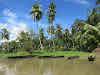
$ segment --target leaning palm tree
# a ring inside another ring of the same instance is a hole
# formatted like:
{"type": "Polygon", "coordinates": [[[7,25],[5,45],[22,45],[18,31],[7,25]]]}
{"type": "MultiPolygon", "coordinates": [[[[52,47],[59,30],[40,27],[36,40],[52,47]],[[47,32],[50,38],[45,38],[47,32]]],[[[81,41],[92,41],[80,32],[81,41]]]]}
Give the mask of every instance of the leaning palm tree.
{"type": "MultiPolygon", "coordinates": [[[[49,25],[50,32],[49,33],[51,34],[51,38],[52,38],[52,34],[54,34],[54,32],[52,32],[53,23],[55,19],[56,11],[55,10],[56,6],[52,1],[49,6],[47,11],[48,19],[47,19],[50,26],[49,25]]],[[[53,39],[52,40],[53,42],[53,39]]]]}
{"type": "MultiPolygon", "coordinates": [[[[36,2],[32,7],[32,12],[31,10],[30,14],[32,17],[33,19],[34,17],[34,22],[37,26],[37,35],[39,31],[38,30],[38,23],[42,17],[43,14],[38,2],[36,2]]],[[[42,47],[42,46],[41,45],[41,47],[42,47]]]]}

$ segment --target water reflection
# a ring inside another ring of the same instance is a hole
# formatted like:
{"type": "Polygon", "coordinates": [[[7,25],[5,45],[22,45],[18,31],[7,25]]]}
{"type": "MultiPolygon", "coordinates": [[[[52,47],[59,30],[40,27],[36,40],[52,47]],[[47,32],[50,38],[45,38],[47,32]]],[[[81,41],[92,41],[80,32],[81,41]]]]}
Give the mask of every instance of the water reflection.
{"type": "Polygon", "coordinates": [[[5,60],[0,60],[0,75],[99,75],[100,71],[99,73],[100,67],[100,61],[98,61],[94,64],[90,64],[87,60],[83,59],[85,60],[79,60],[72,62],[73,61],[68,61],[65,59],[41,59],[34,58],[30,59],[24,59],[8,60],[9,59],[5,60]]]}

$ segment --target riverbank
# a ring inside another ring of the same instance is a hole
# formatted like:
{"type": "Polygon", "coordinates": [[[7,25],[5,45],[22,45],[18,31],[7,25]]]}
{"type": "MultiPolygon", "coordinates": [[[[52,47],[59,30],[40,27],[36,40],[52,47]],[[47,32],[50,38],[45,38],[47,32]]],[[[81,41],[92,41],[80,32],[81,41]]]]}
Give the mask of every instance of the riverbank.
{"type": "Polygon", "coordinates": [[[43,51],[37,50],[32,53],[40,56],[66,56],[75,55],[86,56],[90,53],[87,52],[77,51],[43,51]]]}
{"type": "Polygon", "coordinates": [[[59,56],[57,57],[62,56],[68,56],[75,55],[84,56],[88,56],[89,53],[88,52],[74,51],[53,51],[39,50],[34,50],[31,55],[29,52],[23,51],[15,53],[0,53],[0,57],[13,57],[18,56],[16,57],[20,56],[18,57],[23,56],[35,55],[38,56],[59,56]]]}

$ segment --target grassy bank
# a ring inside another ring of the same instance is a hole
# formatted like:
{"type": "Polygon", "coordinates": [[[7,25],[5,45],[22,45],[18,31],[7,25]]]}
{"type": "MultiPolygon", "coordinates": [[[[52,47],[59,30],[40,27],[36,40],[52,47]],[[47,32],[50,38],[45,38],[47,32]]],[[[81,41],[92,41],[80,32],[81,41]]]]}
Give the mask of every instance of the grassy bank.
{"type": "Polygon", "coordinates": [[[19,56],[23,55],[27,55],[31,54],[25,51],[20,51],[22,52],[12,53],[2,53],[4,52],[0,53],[0,57],[5,56],[3,57],[14,56],[19,56]]]}
{"type": "MultiPolygon", "coordinates": [[[[36,50],[31,53],[39,56],[66,56],[75,55],[86,56],[90,53],[85,52],[73,51],[50,51],[42,50],[44,51],[38,50],[36,50]]],[[[11,56],[19,56],[23,55],[27,55],[31,54],[25,51],[20,51],[22,52],[12,53],[0,53],[0,58],[2,56],[6,57],[11,56]]]]}
{"type": "Polygon", "coordinates": [[[76,55],[86,56],[90,53],[85,52],[75,51],[51,51],[47,52],[49,51],[43,51],[37,50],[32,53],[40,56],[63,56],[76,55]]]}

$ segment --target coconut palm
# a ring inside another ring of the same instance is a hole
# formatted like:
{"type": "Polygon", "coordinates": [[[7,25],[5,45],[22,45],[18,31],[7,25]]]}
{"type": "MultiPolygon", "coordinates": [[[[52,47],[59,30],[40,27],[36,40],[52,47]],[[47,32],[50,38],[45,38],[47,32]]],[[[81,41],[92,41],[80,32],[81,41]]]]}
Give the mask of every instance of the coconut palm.
{"type": "Polygon", "coordinates": [[[17,42],[15,41],[17,40],[13,40],[9,42],[7,46],[8,46],[9,50],[9,52],[13,52],[13,53],[17,52],[19,47],[19,43],[17,42]]]}
{"type": "Polygon", "coordinates": [[[56,39],[58,42],[58,46],[60,46],[60,48],[63,44],[63,35],[62,28],[60,24],[56,24],[56,39]]]}
{"type": "Polygon", "coordinates": [[[39,37],[41,49],[43,49],[43,41],[45,37],[44,36],[43,30],[44,31],[42,27],[39,32],[39,37]]]}
{"type": "Polygon", "coordinates": [[[7,29],[5,28],[3,28],[2,31],[2,39],[6,39],[9,40],[9,33],[7,29]]]}
{"type": "Polygon", "coordinates": [[[37,35],[38,33],[38,23],[42,17],[43,13],[42,15],[42,11],[40,7],[38,2],[36,2],[32,7],[32,12],[31,10],[30,14],[32,17],[33,19],[34,17],[34,22],[37,26],[37,35]]]}
{"type": "Polygon", "coordinates": [[[4,29],[1,29],[2,33],[1,31],[2,35],[1,37],[4,42],[3,43],[3,49],[5,49],[7,45],[7,40],[9,40],[9,33],[7,29],[6,28],[2,28],[4,29]]]}
{"type": "Polygon", "coordinates": [[[38,24],[38,23],[42,17],[43,13],[42,15],[42,11],[40,7],[38,2],[36,2],[32,7],[32,12],[31,10],[30,14],[32,17],[33,19],[34,17],[34,23],[36,23],[38,28],[38,24]]]}
{"type": "Polygon", "coordinates": [[[100,7],[96,7],[98,8],[93,8],[93,10],[91,11],[89,11],[88,16],[87,23],[88,23],[95,26],[95,24],[96,26],[99,21],[100,23],[100,17],[99,19],[100,15],[100,14],[99,10],[100,12],[100,7]]]}
{"type": "Polygon", "coordinates": [[[55,20],[56,11],[55,10],[56,6],[52,1],[49,6],[47,11],[48,19],[48,23],[51,25],[53,25],[53,21],[55,20]]]}
{"type": "MultiPolygon", "coordinates": [[[[51,35],[50,39],[51,39],[53,43],[53,47],[55,45],[54,40],[55,29],[53,25],[51,26],[49,26],[47,31],[49,35],[50,33],[51,35]]],[[[49,48],[51,46],[49,42],[49,48]]]]}
{"type": "MultiPolygon", "coordinates": [[[[49,31],[48,31],[50,35],[51,33],[51,39],[52,37],[53,38],[52,34],[54,34],[54,28],[53,23],[55,19],[56,11],[55,10],[56,6],[52,1],[48,7],[47,13],[48,17],[47,19],[49,24],[50,24],[49,29],[48,27],[49,31]]],[[[53,39],[52,39],[53,43],[54,45],[54,43],[53,39]]]]}
{"type": "Polygon", "coordinates": [[[70,33],[68,29],[65,29],[64,34],[64,38],[63,36],[64,40],[63,38],[64,42],[64,47],[66,48],[70,48],[70,43],[71,45],[70,41],[70,37],[71,39],[70,34],[70,33]]]}

